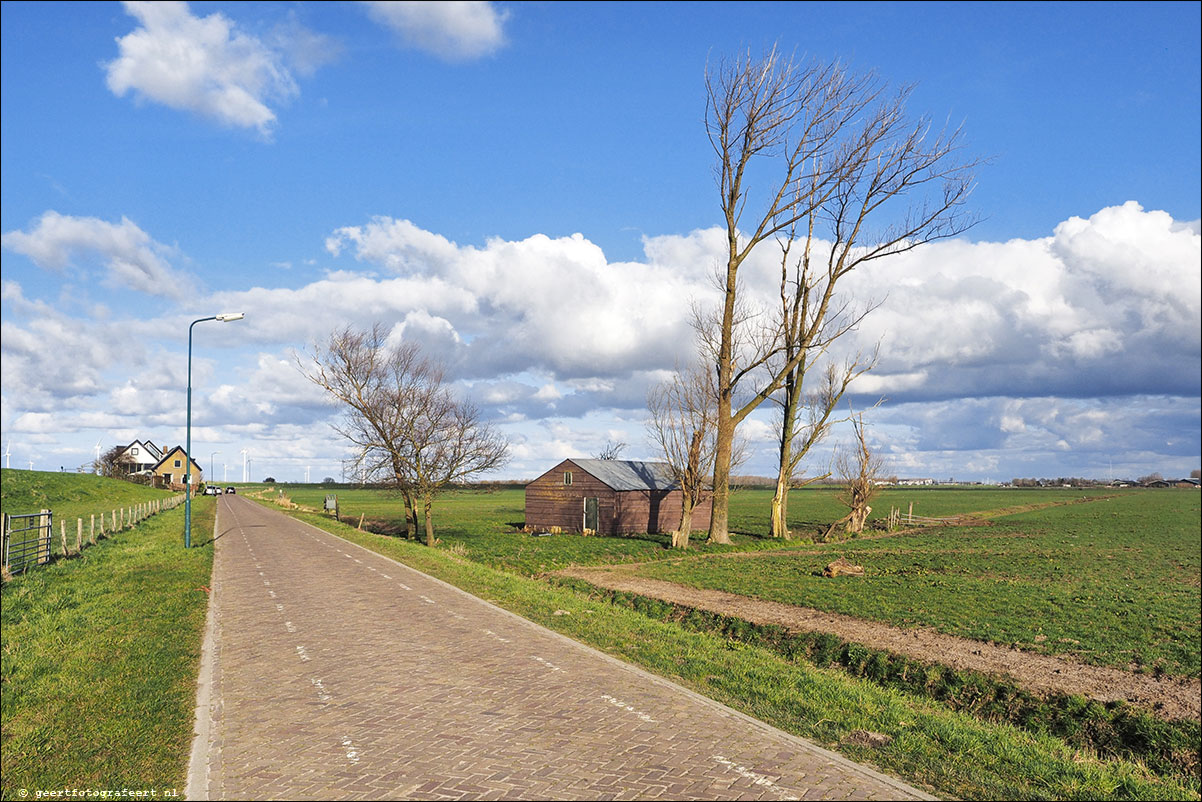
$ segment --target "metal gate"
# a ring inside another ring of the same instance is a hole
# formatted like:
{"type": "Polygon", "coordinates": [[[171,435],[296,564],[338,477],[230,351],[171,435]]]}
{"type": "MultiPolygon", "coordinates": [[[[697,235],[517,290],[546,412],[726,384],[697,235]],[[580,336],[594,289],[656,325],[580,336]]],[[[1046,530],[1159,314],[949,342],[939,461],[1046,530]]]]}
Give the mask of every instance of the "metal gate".
{"type": "Polygon", "coordinates": [[[33,514],[3,515],[3,565],[12,573],[22,572],[32,565],[44,564],[49,561],[51,553],[52,510],[44,510],[33,514]]]}

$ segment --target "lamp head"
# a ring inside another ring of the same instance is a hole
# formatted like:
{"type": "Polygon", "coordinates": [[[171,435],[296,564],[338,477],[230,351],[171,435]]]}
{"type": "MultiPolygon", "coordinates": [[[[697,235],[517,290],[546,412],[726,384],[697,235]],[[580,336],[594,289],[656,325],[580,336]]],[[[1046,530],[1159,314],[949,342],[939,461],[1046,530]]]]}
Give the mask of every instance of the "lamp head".
{"type": "Polygon", "coordinates": [[[244,318],[244,313],[238,312],[240,313],[228,313],[216,315],[215,319],[221,322],[230,322],[240,320],[244,318]]]}

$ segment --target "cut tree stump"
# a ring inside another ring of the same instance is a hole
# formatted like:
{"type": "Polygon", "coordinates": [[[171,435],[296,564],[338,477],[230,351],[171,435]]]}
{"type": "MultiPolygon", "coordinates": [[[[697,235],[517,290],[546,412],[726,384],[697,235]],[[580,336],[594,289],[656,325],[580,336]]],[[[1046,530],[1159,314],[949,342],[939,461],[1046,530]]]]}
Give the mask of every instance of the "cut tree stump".
{"type": "Polygon", "coordinates": [[[827,577],[848,576],[863,576],[865,573],[863,566],[853,564],[841,557],[827,565],[822,574],[827,577]]]}

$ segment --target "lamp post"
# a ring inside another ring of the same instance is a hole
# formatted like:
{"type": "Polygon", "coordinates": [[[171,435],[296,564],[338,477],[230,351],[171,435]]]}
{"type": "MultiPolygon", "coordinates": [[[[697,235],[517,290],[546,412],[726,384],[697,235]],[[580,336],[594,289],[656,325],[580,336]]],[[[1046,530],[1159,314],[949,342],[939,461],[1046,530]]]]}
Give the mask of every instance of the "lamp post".
{"type": "Polygon", "coordinates": [[[187,404],[186,432],[185,477],[185,523],[184,544],[186,549],[190,548],[191,502],[192,495],[191,478],[191,465],[193,459],[191,453],[191,403],[192,399],[191,378],[192,352],[192,330],[197,323],[212,320],[216,320],[220,322],[231,322],[243,319],[244,313],[226,313],[194,320],[189,326],[188,345],[187,404]]]}

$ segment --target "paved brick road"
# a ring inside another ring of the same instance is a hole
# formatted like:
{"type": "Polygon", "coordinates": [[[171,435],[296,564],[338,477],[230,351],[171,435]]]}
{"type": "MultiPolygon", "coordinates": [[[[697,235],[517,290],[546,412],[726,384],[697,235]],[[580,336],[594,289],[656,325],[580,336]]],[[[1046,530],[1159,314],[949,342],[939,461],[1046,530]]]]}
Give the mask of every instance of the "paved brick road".
{"type": "Polygon", "coordinates": [[[221,498],[213,586],[211,725],[194,756],[191,795],[216,799],[898,799],[925,797],[911,788],[530,623],[427,576],[244,499],[221,498]]]}

